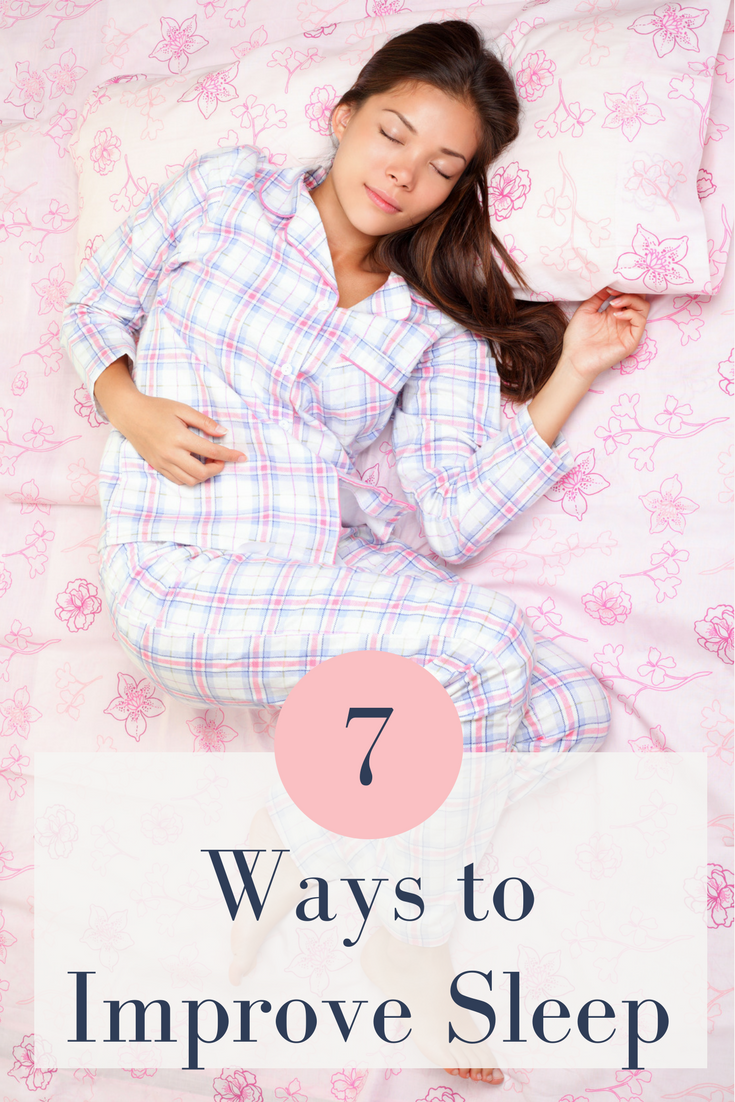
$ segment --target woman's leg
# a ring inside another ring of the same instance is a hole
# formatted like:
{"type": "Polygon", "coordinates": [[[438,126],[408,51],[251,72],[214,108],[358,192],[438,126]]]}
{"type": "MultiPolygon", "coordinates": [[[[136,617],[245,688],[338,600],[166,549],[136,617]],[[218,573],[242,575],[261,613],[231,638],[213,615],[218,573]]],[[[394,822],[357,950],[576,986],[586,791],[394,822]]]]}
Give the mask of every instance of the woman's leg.
{"type": "Polygon", "coordinates": [[[396,543],[382,548],[355,537],[342,540],[340,560],[331,566],[196,549],[172,544],[128,544],[105,550],[101,567],[102,583],[121,644],[155,683],[171,694],[197,703],[281,705],[294,685],[319,662],[349,651],[382,649],[419,661],[444,685],[458,710],[466,750],[509,749],[527,708],[535,638],[516,605],[506,596],[463,582],[396,543]]]}

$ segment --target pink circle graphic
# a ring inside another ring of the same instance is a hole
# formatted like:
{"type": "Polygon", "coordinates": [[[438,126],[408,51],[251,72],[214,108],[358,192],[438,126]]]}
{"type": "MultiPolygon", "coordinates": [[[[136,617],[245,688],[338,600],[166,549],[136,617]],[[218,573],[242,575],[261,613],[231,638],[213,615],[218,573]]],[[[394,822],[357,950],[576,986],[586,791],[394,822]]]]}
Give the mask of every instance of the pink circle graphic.
{"type": "Polygon", "coordinates": [[[328,830],[353,838],[382,838],[402,833],[425,821],[446,800],[459,774],[463,749],[462,730],[457,710],[447,691],[431,673],[413,660],[383,651],[356,651],[333,657],[312,668],[289,693],[279,717],[274,737],[276,766],[283,784],[292,800],[310,819],[328,830]]]}

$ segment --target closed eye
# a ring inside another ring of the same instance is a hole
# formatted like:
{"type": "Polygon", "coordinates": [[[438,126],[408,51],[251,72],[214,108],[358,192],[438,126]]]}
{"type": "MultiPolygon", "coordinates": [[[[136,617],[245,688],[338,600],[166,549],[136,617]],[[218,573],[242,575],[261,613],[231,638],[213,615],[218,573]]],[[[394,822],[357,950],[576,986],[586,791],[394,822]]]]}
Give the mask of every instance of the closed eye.
{"type": "MultiPolygon", "coordinates": [[[[380,133],[391,141],[397,144],[403,144],[398,140],[388,134],[380,128],[380,133]]],[[[432,165],[437,173],[443,178],[447,180],[450,179],[450,176],[443,173],[434,166],[432,165]]]]}

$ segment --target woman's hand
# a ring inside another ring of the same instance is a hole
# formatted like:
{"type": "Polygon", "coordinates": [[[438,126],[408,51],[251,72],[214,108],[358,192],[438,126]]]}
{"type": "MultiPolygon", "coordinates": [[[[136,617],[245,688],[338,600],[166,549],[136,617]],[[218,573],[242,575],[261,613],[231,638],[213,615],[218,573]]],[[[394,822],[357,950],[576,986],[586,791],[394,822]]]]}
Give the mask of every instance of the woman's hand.
{"type": "Polygon", "coordinates": [[[606,287],[581,304],[573,316],[565,332],[561,357],[553,373],[528,406],[529,414],[538,434],[551,447],[564,424],[599,374],[632,353],[638,345],[644,332],[649,306],[646,296],[614,292],[606,287]],[[600,314],[599,307],[612,294],[616,295],[606,309],[600,314]]]}
{"type": "Polygon", "coordinates": [[[112,425],[121,432],[141,456],[157,471],[176,484],[193,486],[221,472],[226,463],[247,458],[241,451],[227,448],[190,431],[188,426],[200,429],[209,436],[223,435],[226,431],[211,418],[183,403],[167,399],[148,396],[138,391],[130,375],[126,357],[121,357],[108,366],[96,381],[94,393],[112,425]],[[204,457],[204,464],[196,458],[196,454],[204,457]]]}
{"type": "Polygon", "coordinates": [[[617,293],[606,286],[580,305],[574,314],[565,332],[562,356],[583,380],[590,384],[599,374],[633,353],[641,340],[650,306],[645,296],[636,294],[617,293]],[[599,313],[599,307],[611,294],[616,295],[603,312],[599,313]]]}
{"type": "Polygon", "coordinates": [[[135,398],[127,398],[114,423],[141,456],[157,471],[175,484],[193,486],[223,471],[226,462],[246,459],[242,452],[227,448],[190,431],[188,426],[200,429],[211,436],[226,432],[210,418],[189,406],[176,401],[144,395],[136,391],[135,398]],[[204,463],[197,459],[196,455],[204,457],[204,463]]]}

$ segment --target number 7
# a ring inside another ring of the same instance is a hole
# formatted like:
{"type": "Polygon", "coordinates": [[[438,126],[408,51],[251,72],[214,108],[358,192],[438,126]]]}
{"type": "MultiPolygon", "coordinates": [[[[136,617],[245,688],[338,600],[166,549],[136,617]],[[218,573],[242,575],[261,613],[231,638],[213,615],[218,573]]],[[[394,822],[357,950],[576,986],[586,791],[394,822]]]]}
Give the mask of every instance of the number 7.
{"type": "Polygon", "coordinates": [[[360,783],[364,786],[371,785],[373,778],[369,761],[371,752],[393,712],[392,708],[351,708],[349,710],[346,724],[346,728],[353,718],[383,718],[384,720],[363,761],[360,772],[360,783]]]}

